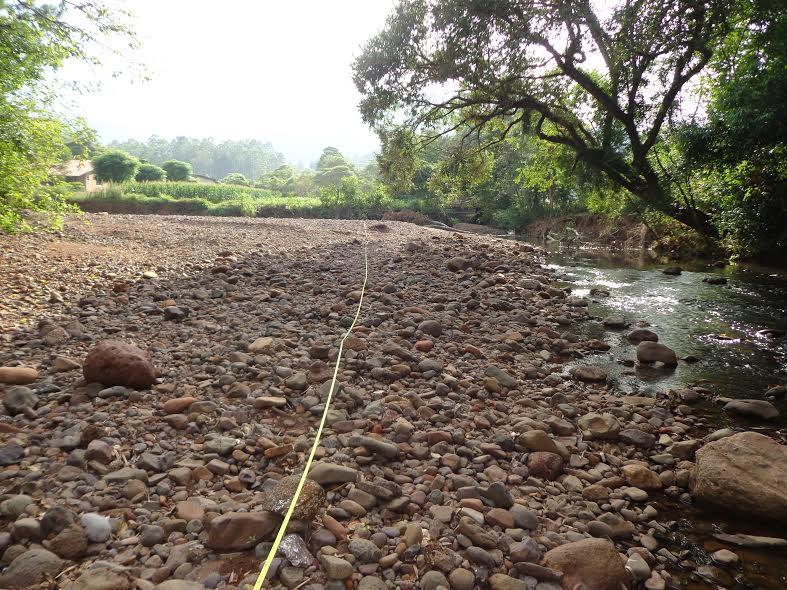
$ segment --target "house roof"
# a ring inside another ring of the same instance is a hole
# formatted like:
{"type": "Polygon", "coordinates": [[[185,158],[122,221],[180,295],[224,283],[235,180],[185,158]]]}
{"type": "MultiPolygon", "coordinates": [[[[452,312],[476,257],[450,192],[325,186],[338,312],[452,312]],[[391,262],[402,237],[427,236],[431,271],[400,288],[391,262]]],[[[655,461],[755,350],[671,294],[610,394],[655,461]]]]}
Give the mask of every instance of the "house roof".
{"type": "Polygon", "coordinates": [[[56,166],[53,170],[54,173],[66,177],[80,177],[93,172],[93,163],[89,160],[79,160],[73,159],[56,166]]]}

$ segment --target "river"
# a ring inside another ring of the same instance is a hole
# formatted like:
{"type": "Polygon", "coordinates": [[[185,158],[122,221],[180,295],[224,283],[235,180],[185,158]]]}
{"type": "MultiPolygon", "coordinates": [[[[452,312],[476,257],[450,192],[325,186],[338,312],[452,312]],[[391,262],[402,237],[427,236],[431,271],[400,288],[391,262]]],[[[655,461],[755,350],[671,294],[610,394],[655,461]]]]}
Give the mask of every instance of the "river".
{"type": "MultiPolygon", "coordinates": [[[[609,352],[585,357],[581,363],[598,365],[606,371],[615,390],[652,396],[667,390],[700,385],[710,391],[713,397],[728,397],[764,399],[767,388],[787,383],[787,337],[767,337],[757,333],[763,328],[787,332],[787,275],[783,272],[741,265],[718,267],[704,263],[683,264],[683,271],[675,277],[662,273],[663,266],[653,266],[643,261],[597,252],[574,249],[550,251],[547,256],[547,266],[555,271],[555,278],[574,295],[588,297],[591,319],[574,328],[579,333],[606,341],[611,347],[609,352]],[[676,370],[648,369],[635,365],[635,348],[625,338],[629,330],[642,325],[657,333],[661,342],[675,350],[679,358],[694,357],[695,362],[680,361],[676,370]],[[631,326],[618,331],[604,328],[603,318],[621,315],[631,326]],[[702,280],[712,276],[726,279],[726,284],[710,284],[702,280]],[[608,296],[591,294],[592,288],[608,291],[608,296]]],[[[682,505],[666,498],[657,504],[662,518],[679,522],[678,531],[663,541],[669,550],[682,558],[685,575],[679,575],[680,587],[695,590],[722,588],[774,590],[787,588],[787,551],[742,549],[725,545],[713,539],[714,532],[743,533],[785,538],[787,531],[777,526],[736,519],[727,514],[712,513],[699,507],[682,505]],[[692,574],[697,565],[710,564],[710,553],[721,548],[733,549],[741,556],[741,567],[725,571],[734,575],[725,584],[717,586],[692,574]]],[[[780,418],[769,423],[727,416],[713,400],[700,405],[696,411],[705,415],[709,428],[755,429],[785,441],[787,433],[787,409],[783,400],[772,400],[782,412],[780,418]]]]}

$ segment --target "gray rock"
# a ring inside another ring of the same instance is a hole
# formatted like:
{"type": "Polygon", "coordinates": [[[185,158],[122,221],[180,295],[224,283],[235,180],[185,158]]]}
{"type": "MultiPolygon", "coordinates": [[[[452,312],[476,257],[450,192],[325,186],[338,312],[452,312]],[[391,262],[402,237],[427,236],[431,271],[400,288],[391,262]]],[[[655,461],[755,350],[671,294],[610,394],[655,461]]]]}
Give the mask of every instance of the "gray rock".
{"type": "Polygon", "coordinates": [[[38,397],[32,389],[22,386],[12,386],[7,389],[3,400],[3,404],[8,412],[12,415],[18,414],[35,407],[38,397]]]}
{"type": "Polygon", "coordinates": [[[381,558],[381,550],[372,542],[366,539],[352,539],[348,545],[348,550],[362,563],[375,563],[381,558]]]}
{"type": "Polygon", "coordinates": [[[342,580],[351,576],[354,570],[352,565],[347,561],[338,557],[324,554],[320,556],[320,561],[326,574],[329,579],[342,580]]]}
{"type": "Polygon", "coordinates": [[[323,485],[327,485],[350,482],[354,483],[358,480],[359,472],[357,469],[347,466],[325,462],[316,462],[312,467],[309,473],[309,478],[323,485]]]}
{"type": "Polygon", "coordinates": [[[87,513],[82,515],[80,521],[88,539],[92,542],[99,543],[105,542],[110,538],[111,532],[111,526],[108,518],[102,516],[96,513],[87,513]]]}
{"type": "Polygon", "coordinates": [[[516,378],[499,368],[494,366],[489,366],[485,371],[486,376],[495,378],[502,387],[512,388],[516,386],[518,382],[516,378]]]}
{"type": "Polygon", "coordinates": [[[0,577],[0,587],[12,589],[18,589],[27,588],[42,581],[48,576],[53,577],[59,572],[63,565],[63,560],[53,553],[44,549],[29,549],[14,559],[4,573],[0,577]]]}
{"type": "Polygon", "coordinates": [[[0,503],[0,513],[7,519],[12,521],[14,520],[24,513],[26,507],[30,504],[34,502],[33,498],[27,495],[19,494],[18,495],[14,495],[0,503]]]}
{"type": "Polygon", "coordinates": [[[725,411],[747,416],[757,417],[766,420],[771,420],[777,418],[780,414],[777,408],[771,403],[765,400],[751,399],[740,399],[728,402],[724,407],[725,411]]]}
{"type": "Polygon", "coordinates": [[[619,434],[619,439],[624,442],[641,448],[648,449],[655,447],[656,438],[655,435],[644,432],[641,430],[633,428],[621,430],[619,434]]]}
{"type": "Polygon", "coordinates": [[[451,590],[473,590],[475,583],[475,576],[472,571],[462,568],[456,568],[449,573],[448,580],[449,581],[451,590]]]}
{"type": "Polygon", "coordinates": [[[141,544],[146,547],[151,547],[162,542],[166,537],[165,531],[162,527],[155,525],[143,525],[139,535],[141,544]]]}
{"type": "Polygon", "coordinates": [[[637,359],[640,363],[648,363],[661,362],[666,366],[673,367],[677,365],[677,357],[674,351],[665,345],[658,342],[646,341],[642,341],[637,347],[636,355],[637,359]]]}
{"type": "Polygon", "coordinates": [[[436,590],[438,587],[449,588],[449,583],[445,576],[439,571],[432,570],[425,573],[420,580],[420,586],[421,590],[436,590]]]}
{"type": "Polygon", "coordinates": [[[204,445],[204,449],[206,453],[215,453],[222,456],[228,455],[238,443],[237,439],[223,436],[218,436],[206,441],[204,445]]]}

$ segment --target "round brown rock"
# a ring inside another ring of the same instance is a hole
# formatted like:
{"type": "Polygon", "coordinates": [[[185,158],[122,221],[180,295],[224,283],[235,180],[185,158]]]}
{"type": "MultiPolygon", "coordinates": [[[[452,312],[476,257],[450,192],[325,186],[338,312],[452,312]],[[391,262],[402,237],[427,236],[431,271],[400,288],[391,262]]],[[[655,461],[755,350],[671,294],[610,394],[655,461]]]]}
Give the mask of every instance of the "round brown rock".
{"type": "Polygon", "coordinates": [[[542,564],[551,569],[563,572],[564,576],[562,582],[564,589],[572,589],[576,587],[581,587],[585,590],[618,590],[622,587],[626,587],[628,581],[623,561],[613,543],[606,539],[584,539],[579,541],[564,544],[549,551],[545,554],[542,564]]]}
{"type": "MultiPolygon", "coordinates": [[[[303,486],[292,516],[297,520],[311,521],[324,507],[326,502],[326,492],[320,484],[310,479],[306,479],[303,486]]],[[[300,475],[290,475],[279,480],[267,499],[267,509],[282,516],[286,513],[295,494],[300,479],[300,475]]]]}
{"type": "Polygon", "coordinates": [[[155,368],[146,353],[135,345],[118,340],[105,340],[96,345],[88,354],[83,365],[83,374],[87,382],[97,382],[109,386],[120,385],[140,389],[145,389],[151,386],[155,378],[155,368]]]}

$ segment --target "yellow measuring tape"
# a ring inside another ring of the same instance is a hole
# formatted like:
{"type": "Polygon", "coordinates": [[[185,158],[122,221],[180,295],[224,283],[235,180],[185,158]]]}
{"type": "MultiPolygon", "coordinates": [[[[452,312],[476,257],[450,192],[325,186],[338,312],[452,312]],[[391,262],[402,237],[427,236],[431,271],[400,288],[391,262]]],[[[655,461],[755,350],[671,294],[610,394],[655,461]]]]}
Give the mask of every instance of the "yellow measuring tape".
{"type": "Polygon", "coordinates": [[[266,560],[252,590],[260,590],[278,550],[306,480],[318,446],[332,400],[337,378],[345,341],[349,337],[359,318],[362,306],[368,279],[368,257],[366,224],[364,221],[364,278],[357,309],[350,327],[343,336],[340,342],[339,349],[327,398],[323,412],[309,456],[294,495],[291,501],[266,560]]]}

